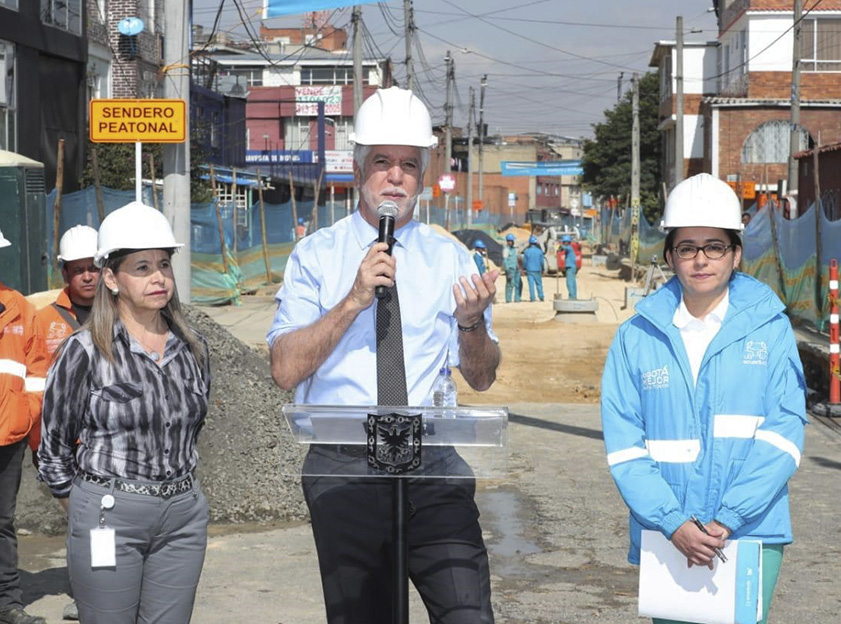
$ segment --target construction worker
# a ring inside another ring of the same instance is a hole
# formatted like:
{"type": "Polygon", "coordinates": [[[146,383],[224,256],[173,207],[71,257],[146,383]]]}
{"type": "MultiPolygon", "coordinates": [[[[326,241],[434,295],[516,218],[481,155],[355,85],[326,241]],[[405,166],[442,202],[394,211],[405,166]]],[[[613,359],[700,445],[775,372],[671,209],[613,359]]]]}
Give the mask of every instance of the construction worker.
{"type": "Polygon", "coordinates": [[[742,224],[739,198],[726,183],[708,174],[698,174],[679,183],[668,196],[661,227],[667,234],[663,254],[676,276],[636,305],[636,315],[620,326],[608,354],[602,381],[601,411],[608,466],[630,513],[630,563],[639,564],[642,529],[660,531],[691,566],[733,565],[716,561],[716,549],[724,548],[727,538],[762,541],[762,620],[764,624],[782,561],[783,546],[793,541],[787,484],[799,465],[804,441],[806,383],[795,339],[784,305],[768,286],[739,272],[742,224]]]}
{"type": "Polygon", "coordinates": [[[505,294],[506,302],[510,303],[513,297],[514,302],[520,302],[521,298],[521,277],[517,250],[515,246],[516,239],[514,235],[510,233],[506,235],[506,247],[503,253],[503,266],[506,277],[506,289],[505,294]]]}
{"type": "MultiPolygon", "coordinates": [[[[28,615],[23,608],[18,562],[17,536],[14,524],[17,496],[21,480],[23,461],[27,440],[33,452],[33,461],[38,462],[35,455],[40,437],[40,395],[44,388],[47,365],[47,355],[43,337],[36,332],[35,309],[20,293],[0,283],[0,624],[46,624],[45,618],[28,615]]],[[[0,248],[12,245],[0,232],[0,248]]]]}
{"type": "MultiPolygon", "coordinates": [[[[390,405],[431,405],[433,386],[442,367],[458,366],[466,383],[479,392],[489,388],[495,378],[501,352],[491,326],[491,305],[495,292],[496,269],[480,276],[468,250],[412,217],[432,148],[437,142],[426,105],[410,91],[394,87],[376,91],[360,106],[354,121],[354,176],[360,198],[358,209],[332,226],[318,230],[295,247],[287,263],[275,318],[268,335],[273,379],[283,389],[294,389],[297,404],[390,405]],[[387,242],[378,242],[379,208],[389,209],[396,204],[392,256],[387,242]],[[374,297],[380,285],[383,298],[374,297]]],[[[390,624],[393,620],[391,587],[397,573],[392,567],[394,494],[391,479],[338,477],[348,462],[361,461],[363,475],[367,473],[362,446],[312,444],[305,459],[302,484],[311,519],[329,624],[390,624]]],[[[489,565],[474,497],[475,481],[469,476],[457,479],[407,479],[407,496],[411,504],[406,527],[409,574],[428,611],[429,621],[493,624],[489,565]]],[[[451,447],[438,446],[423,461],[441,462],[449,475],[471,470],[451,447]]]]}
{"type": "Polygon", "coordinates": [[[295,231],[297,240],[301,240],[306,234],[307,229],[305,220],[303,217],[299,217],[297,221],[297,225],[295,231]]]}
{"type": "Polygon", "coordinates": [[[577,259],[571,235],[566,234],[561,237],[561,249],[565,252],[564,267],[566,281],[566,285],[568,290],[568,298],[573,300],[577,298],[577,285],[576,281],[577,271],[577,259]]]}
{"type": "Polygon", "coordinates": [[[485,255],[486,251],[486,245],[481,239],[477,239],[474,243],[474,250],[473,259],[478,269],[479,275],[483,275],[486,271],[485,255]]]}
{"type": "Polygon", "coordinates": [[[86,624],[135,624],[139,622],[189,622],[206,550],[209,507],[194,472],[199,458],[195,446],[208,409],[210,374],[206,341],[187,324],[178,299],[170,257],[179,247],[167,218],[159,211],[136,201],[110,213],[100,225],[95,261],[102,270],[91,314],[85,325],[66,340],[50,370],[43,401],[43,434],[40,449],[39,474],[68,513],[67,562],[81,620],[86,624]]]}
{"type": "Polygon", "coordinates": [[[61,272],[66,286],[58,296],[56,301],[38,311],[36,318],[40,332],[44,337],[49,355],[52,356],[62,341],[86,321],[90,313],[99,279],[100,270],[94,263],[94,256],[97,246],[97,231],[89,226],[79,225],[66,231],[60,240],[58,260],[61,266],[61,272]]]}
{"type": "Polygon", "coordinates": [[[536,236],[532,235],[529,239],[529,245],[523,253],[523,267],[526,273],[529,288],[530,300],[532,302],[536,301],[535,296],[535,288],[540,301],[544,301],[544,296],[542,280],[542,275],[545,264],[545,259],[536,236]]]}

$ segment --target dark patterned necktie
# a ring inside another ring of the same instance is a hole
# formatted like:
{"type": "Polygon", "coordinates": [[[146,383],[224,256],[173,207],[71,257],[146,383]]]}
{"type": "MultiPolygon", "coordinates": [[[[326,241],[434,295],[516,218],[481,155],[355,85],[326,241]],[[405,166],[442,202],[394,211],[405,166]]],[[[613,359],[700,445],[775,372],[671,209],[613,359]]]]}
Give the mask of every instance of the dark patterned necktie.
{"type": "Polygon", "coordinates": [[[404,406],[408,404],[407,390],[400,309],[396,285],[387,290],[385,296],[377,301],[376,337],[377,341],[377,379],[378,405],[397,406],[404,406]]]}

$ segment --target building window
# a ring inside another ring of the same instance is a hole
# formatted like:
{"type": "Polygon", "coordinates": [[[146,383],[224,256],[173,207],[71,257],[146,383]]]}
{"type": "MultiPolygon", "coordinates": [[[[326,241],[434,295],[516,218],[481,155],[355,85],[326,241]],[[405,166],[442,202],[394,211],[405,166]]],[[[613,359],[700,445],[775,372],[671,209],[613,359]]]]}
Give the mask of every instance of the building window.
{"type": "Polygon", "coordinates": [[[236,68],[228,71],[222,74],[242,78],[236,82],[242,86],[246,84],[250,87],[257,87],[263,85],[263,68],[236,68]]]}
{"type": "MultiPolygon", "coordinates": [[[[790,125],[788,121],[778,120],[764,123],[757,127],[748,137],[743,145],[741,161],[745,163],[782,163],[788,161],[790,150],[790,125]]],[[[810,135],[806,129],[801,129],[799,150],[809,149],[810,135]]]]}
{"type": "Polygon", "coordinates": [[[15,78],[14,45],[0,40],[0,149],[11,151],[16,151],[16,141],[15,78]]]}
{"type": "Polygon", "coordinates": [[[17,10],[18,8],[18,0],[0,0],[0,6],[2,6],[17,10]]]}
{"type": "Polygon", "coordinates": [[[82,0],[41,0],[41,18],[43,23],[54,27],[66,30],[77,35],[81,35],[81,30],[82,0]]]}
{"type": "Polygon", "coordinates": [[[805,19],[801,27],[801,68],[805,71],[841,71],[841,19],[805,19]]]}
{"type": "Polygon", "coordinates": [[[334,150],[353,150],[353,145],[349,142],[348,137],[353,130],[353,121],[352,117],[338,117],[331,120],[328,124],[327,131],[334,131],[334,150]]]}
{"type": "Polygon", "coordinates": [[[352,68],[342,67],[312,67],[310,68],[302,68],[300,72],[301,76],[301,85],[343,85],[352,84],[353,80],[353,73],[352,68]]]}
{"type": "Polygon", "coordinates": [[[286,150],[296,151],[301,150],[310,150],[310,145],[311,129],[310,118],[304,117],[285,118],[284,139],[284,145],[286,150]]]}

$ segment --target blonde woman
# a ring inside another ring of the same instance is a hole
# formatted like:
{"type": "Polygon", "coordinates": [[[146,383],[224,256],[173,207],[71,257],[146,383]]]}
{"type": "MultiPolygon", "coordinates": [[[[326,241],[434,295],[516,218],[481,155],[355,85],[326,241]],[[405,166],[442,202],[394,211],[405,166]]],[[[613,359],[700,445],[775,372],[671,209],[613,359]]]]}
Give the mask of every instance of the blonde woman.
{"type": "Polygon", "coordinates": [[[68,567],[81,621],[87,624],[132,624],[139,622],[182,624],[189,621],[205,554],[208,516],[207,502],[193,474],[197,463],[196,439],[206,416],[210,379],[206,342],[187,325],[180,308],[170,258],[178,246],[168,220],[159,212],[136,201],[109,214],[100,227],[95,263],[103,269],[89,320],[63,344],[49,374],[44,399],[40,474],[68,512],[67,556],[68,567]]]}

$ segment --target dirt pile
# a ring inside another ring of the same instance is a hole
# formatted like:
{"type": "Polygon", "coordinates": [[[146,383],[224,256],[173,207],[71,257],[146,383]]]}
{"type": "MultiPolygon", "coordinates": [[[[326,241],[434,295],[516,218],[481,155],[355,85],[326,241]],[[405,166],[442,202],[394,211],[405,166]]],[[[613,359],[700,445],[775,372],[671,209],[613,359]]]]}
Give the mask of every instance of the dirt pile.
{"type": "MultiPolygon", "coordinates": [[[[198,475],[210,505],[211,520],[215,522],[266,522],[304,519],[307,514],[297,475],[303,460],[304,449],[293,443],[281,413],[281,406],[292,399],[291,394],[279,390],[273,383],[266,359],[234,337],[200,309],[187,306],[187,316],[192,326],[206,337],[210,347],[212,378],[210,406],[206,424],[199,437],[200,458],[198,475]]],[[[38,483],[27,452],[17,510],[17,527],[26,530],[50,534],[63,533],[65,529],[65,516],[44,485],[38,483]]]]}

